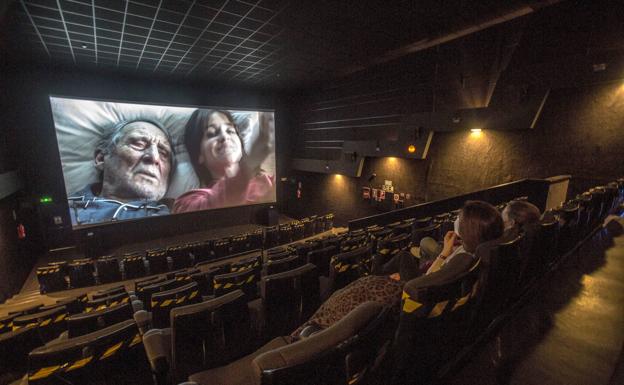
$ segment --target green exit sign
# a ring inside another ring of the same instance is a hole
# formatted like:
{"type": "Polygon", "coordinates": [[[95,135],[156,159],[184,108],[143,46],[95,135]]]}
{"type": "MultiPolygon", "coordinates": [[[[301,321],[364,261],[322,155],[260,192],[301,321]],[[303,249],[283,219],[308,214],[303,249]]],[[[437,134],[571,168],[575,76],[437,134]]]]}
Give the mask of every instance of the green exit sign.
{"type": "Polygon", "coordinates": [[[49,204],[53,202],[53,200],[51,196],[42,196],[40,199],[40,203],[45,204],[49,204]]]}

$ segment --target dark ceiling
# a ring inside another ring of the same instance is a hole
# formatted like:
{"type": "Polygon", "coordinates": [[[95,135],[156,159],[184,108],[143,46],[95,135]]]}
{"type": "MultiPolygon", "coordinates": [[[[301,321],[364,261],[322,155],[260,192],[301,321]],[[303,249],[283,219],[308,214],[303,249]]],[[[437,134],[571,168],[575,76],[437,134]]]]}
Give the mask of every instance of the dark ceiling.
{"type": "Polygon", "coordinates": [[[348,74],[482,30],[537,11],[559,1],[503,1],[497,0],[475,1],[465,0],[443,1],[374,1],[199,0],[18,0],[9,5],[4,17],[11,26],[7,35],[9,55],[17,62],[46,63],[90,69],[95,68],[177,78],[197,78],[271,88],[287,88],[304,87],[348,74]]]}

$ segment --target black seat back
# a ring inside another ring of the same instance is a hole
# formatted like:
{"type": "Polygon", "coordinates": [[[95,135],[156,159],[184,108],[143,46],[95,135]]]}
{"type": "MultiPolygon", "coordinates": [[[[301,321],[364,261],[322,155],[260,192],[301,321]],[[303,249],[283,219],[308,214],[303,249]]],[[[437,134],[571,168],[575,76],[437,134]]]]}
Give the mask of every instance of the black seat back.
{"type": "Polygon", "coordinates": [[[448,361],[462,346],[469,329],[471,316],[478,296],[479,284],[480,263],[467,254],[455,256],[444,268],[430,274],[421,276],[410,281],[404,286],[401,304],[400,320],[394,339],[395,366],[393,384],[410,383],[417,378],[426,384],[438,366],[448,361]]]}
{"type": "Polygon", "coordinates": [[[77,260],[73,262],[68,264],[68,270],[70,285],[73,288],[77,288],[95,285],[94,268],[94,263],[90,260],[77,260]]]}
{"type": "Polygon", "coordinates": [[[32,325],[30,326],[25,326],[15,330],[11,330],[0,333],[0,373],[16,373],[21,376],[27,369],[27,357],[29,352],[35,348],[42,345],[41,340],[37,333],[38,325],[32,325]]]}
{"type": "Polygon", "coordinates": [[[289,224],[282,224],[278,226],[279,230],[279,244],[284,244],[291,243],[293,240],[292,236],[293,234],[292,226],[289,224]]]}
{"type": "Polygon", "coordinates": [[[95,300],[86,301],[84,304],[85,312],[87,313],[93,311],[101,310],[109,307],[114,306],[125,303],[129,303],[129,296],[125,291],[120,293],[111,295],[104,297],[99,298],[95,300]]]}
{"type": "Polygon", "coordinates": [[[258,296],[256,273],[253,269],[248,269],[246,270],[240,271],[214,276],[214,295],[218,297],[238,289],[242,290],[245,294],[248,301],[257,298],[258,296]]]}
{"type": "Polygon", "coordinates": [[[265,333],[266,338],[282,335],[286,335],[303,323],[319,305],[320,292],[317,268],[312,263],[297,268],[263,277],[261,283],[261,295],[263,300],[266,317],[265,322],[266,326],[265,333]]]}
{"type": "Polygon", "coordinates": [[[279,245],[279,230],[277,226],[271,226],[273,227],[269,227],[265,228],[264,239],[264,247],[265,249],[269,249],[275,247],[279,245]]]}
{"type": "Polygon", "coordinates": [[[122,286],[117,286],[110,288],[97,291],[91,294],[91,299],[93,300],[97,300],[114,295],[121,294],[126,292],[125,286],[121,285],[122,286]]]}
{"type": "Polygon", "coordinates": [[[292,237],[293,241],[296,241],[301,239],[304,238],[304,225],[300,221],[296,221],[291,224],[292,228],[292,237]]]}
{"type": "Polygon", "coordinates": [[[477,248],[476,255],[480,258],[482,265],[480,279],[481,291],[478,299],[477,320],[475,327],[479,330],[487,326],[489,322],[506,308],[512,295],[518,290],[518,284],[523,265],[522,253],[520,248],[524,240],[524,234],[520,234],[506,240],[504,235],[501,239],[484,243],[477,248]]]}
{"type": "Polygon", "coordinates": [[[129,373],[124,371],[123,367],[124,361],[131,362],[134,372],[138,372],[146,363],[143,353],[143,360],[139,360],[135,357],[128,357],[129,353],[135,351],[143,352],[139,333],[135,320],[127,320],[96,332],[43,346],[31,351],[28,357],[28,384],[53,384],[66,383],[85,384],[96,383],[105,379],[114,382],[114,375],[123,375],[127,377],[129,373]]]}
{"type": "Polygon", "coordinates": [[[333,228],[334,214],[332,213],[330,213],[325,215],[324,228],[325,231],[328,231],[332,229],[333,228]]]}
{"type": "Polygon", "coordinates": [[[259,281],[261,275],[262,269],[262,254],[258,254],[258,255],[250,257],[231,263],[230,268],[230,272],[235,272],[249,269],[253,270],[256,277],[256,281],[259,281]]]}
{"type": "Polygon", "coordinates": [[[167,248],[167,255],[172,261],[172,269],[175,270],[189,267],[193,266],[193,253],[192,255],[193,248],[188,244],[184,244],[182,245],[178,245],[167,248]]]}
{"type": "Polygon", "coordinates": [[[422,239],[426,237],[430,237],[439,241],[443,239],[445,233],[442,233],[441,226],[438,222],[425,227],[413,229],[411,241],[413,246],[419,246],[422,239]]]}
{"type": "Polygon", "coordinates": [[[136,293],[137,297],[143,302],[144,308],[148,312],[151,308],[151,304],[152,296],[156,293],[173,289],[180,286],[184,285],[185,281],[177,281],[174,277],[174,279],[167,280],[151,284],[147,286],[141,287],[136,293]]]}
{"type": "Polygon", "coordinates": [[[68,336],[71,338],[95,332],[104,328],[129,319],[132,319],[133,315],[132,307],[130,303],[124,303],[87,313],[76,314],[67,317],[67,324],[68,336]]]}
{"type": "Polygon", "coordinates": [[[146,259],[148,262],[151,275],[152,274],[157,274],[165,272],[168,270],[167,249],[155,249],[147,251],[146,255],[146,259]]]}
{"type": "Polygon", "coordinates": [[[39,289],[41,294],[48,293],[67,289],[67,283],[65,280],[65,276],[63,272],[63,268],[60,266],[45,266],[37,268],[36,273],[39,284],[39,289]]]}
{"type": "Polygon", "coordinates": [[[329,277],[330,265],[330,261],[332,256],[336,255],[338,248],[335,246],[329,246],[310,251],[307,255],[307,263],[314,264],[317,268],[320,276],[329,277]]]}
{"type": "Polygon", "coordinates": [[[330,288],[331,292],[341,289],[358,278],[369,274],[370,272],[369,268],[372,256],[372,250],[370,246],[365,246],[352,250],[348,252],[338,254],[333,256],[330,261],[330,288]]]}
{"type": "Polygon", "coordinates": [[[231,237],[230,245],[231,249],[231,254],[237,254],[248,251],[248,238],[247,234],[240,234],[242,235],[238,235],[231,237]]]}
{"type": "Polygon", "coordinates": [[[146,274],[144,260],[144,253],[132,253],[130,254],[126,254],[123,256],[122,263],[124,274],[125,279],[129,279],[141,277],[146,274]]]}
{"type": "Polygon", "coordinates": [[[171,364],[173,371],[174,383],[185,380],[190,374],[228,363],[244,355],[247,351],[252,334],[248,307],[245,294],[240,290],[235,290],[211,300],[196,304],[179,307],[172,309],[170,316],[172,332],[172,357],[171,364]]]}
{"type": "Polygon", "coordinates": [[[65,306],[61,306],[33,314],[27,314],[16,317],[12,320],[13,324],[13,330],[17,330],[29,326],[37,326],[37,335],[39,336],[41,343],[45,343],[59,336],[62,332],[66,330],[66,324],[65,320],[68,314],[65,306]]]}
{"type": "Polygon", "coordinates": [[[270,275],[280,273],[286,271],[291,270],[299,266],[301,266],[302,262],[301,258],[297,255],[292,255],[285,258],[277,259],[272,259],[267,262],[264,267],[265,275],[270,275]]]}
{"type": "Polygon", "coordinates": [[[119,281],[121,280],[121,271],[119,267],[119,260],[115,257],[110,256],[108,257],[98,258],[96,261],[96,267],[98,279],[100,284],[119,281]]]}
{"type": "Polygon", "coordinates": [[[197,282],[191,282],[187,284],[173,289],[152,294],[151,299],[152,322],[155,328],[160,328],[169,327],[169,315],[172,308],[196,303],[201,301],[201,296],[199,292],[199,288],[197,282]]]}

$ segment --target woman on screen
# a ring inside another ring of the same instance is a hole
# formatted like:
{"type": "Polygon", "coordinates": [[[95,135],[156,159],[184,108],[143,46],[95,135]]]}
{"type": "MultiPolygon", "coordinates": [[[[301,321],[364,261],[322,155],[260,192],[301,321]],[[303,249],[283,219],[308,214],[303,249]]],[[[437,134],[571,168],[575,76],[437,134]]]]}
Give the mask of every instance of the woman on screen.
{"type": "Polygon", "coordinates": [[[250,152],[246,153],[237,127],[229,111],[197,109],[191,116],[185,127],[185,144],[192,164],[200,181],[200,188],[189,191],[181,195],[174,204],[174,213],[185,212],[271,201],[274,194],[274,177],[263,173],[259,167],[272,148],[268,126],[261,121],[260,133],[250,152]]]}

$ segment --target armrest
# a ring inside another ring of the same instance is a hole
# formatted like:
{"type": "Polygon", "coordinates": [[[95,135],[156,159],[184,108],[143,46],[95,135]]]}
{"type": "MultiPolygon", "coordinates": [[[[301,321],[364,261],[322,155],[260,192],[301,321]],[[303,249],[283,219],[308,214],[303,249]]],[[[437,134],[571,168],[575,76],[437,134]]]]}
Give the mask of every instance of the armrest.
{"type": "Polygon", "coordinates": [[[146,332],[143,336],[143,343],[145,350],[152,372],[156,374],[161,375],[168,372],[170,366],[171,350],[171,328],[166,328],[164,329],[152,329],[146,332]]]}
{"type": "Polygon", "coordinates": [[[144,306],[142,301],[135,298],[136,299],[132,299],[132,297],[130,297],[132,309],[133,309],[133,313],[136,313],[137,311],[144,310],[144,306]]]}
{"type": "Polygon", "coordinates": [[[151,327],[151,323],[152,317],[151,313],[144,310],[140,310],[136,312],[135,312],[133,316],[141,334],[145,334],[151,327]]]}

